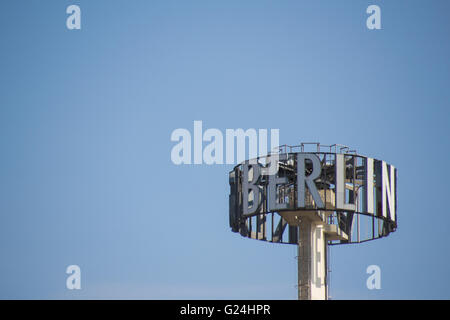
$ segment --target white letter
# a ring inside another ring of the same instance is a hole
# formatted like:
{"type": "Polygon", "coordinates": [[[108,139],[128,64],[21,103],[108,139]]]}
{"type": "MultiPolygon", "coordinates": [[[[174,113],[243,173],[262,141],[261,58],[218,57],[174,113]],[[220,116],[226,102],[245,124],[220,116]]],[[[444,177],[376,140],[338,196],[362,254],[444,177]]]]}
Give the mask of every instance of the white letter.
{"type": "Polygon", "coordinates": [[[79,266],[77,265],[71,265],[67,267],[66,272],[68,274],[72,274],[67,278],[66,283],[66,288],[70,290],[77,289],[77,290],[81,289],[81,271],[79,266]]]}
{"type": "Polygon", "coordinates": [[[81,11],[79,6],[75,5],[71,5],[67,7],[66,12],[68,14],[72,14],[67,18],[66,22],[66,25],[69,30],[77,29],[81,29],[81,11]]]}
{"type": "Polygon", "coordinates": [[[366,175],[365,192],[364,211],[368,213],[373,214],[374,212],[374,178],[374,160],[371,158],[366,158],[365,162],[366,164],[366,175]]]}
{"type": "Polygon", "coordinates": [[[277,186],[287,184],[288,180],[287,177],[280,177],[279,178],[277,174],[273,175],[270,175],[269,178],[268,188],[269,198],[269,211],[276,211],[280,209],[284,209],[288,208],[288,203],[284,202],[280,203],[277,201],[277,197],[279,196],[277,192],[277,186]]]}
{"type": "MultiPolygon", "coordinates": [[[[271,155],[265,159],[266,164],[267,166],[267,162],[269,163],[267,167],[262,168],[262,175],[274,175],[278,172],[279,166],[278,167],[279,153],[279,129],[271,129],[271,151],[269,152],[271,155]]],[[[260,140],[260,145],[261,143],[261,138],[260,140]]],[[[267,148],[264,149],[267,150],[267,148]]],[[[260,134],[261,136],[261,131],[260,134]]]]}
{"type": "Polygon", "coordinates": [[[202,152],[203,146],[202,144],[203,140],[202,125],[202,121],[194,121],[194,164],[202,164],[202,152]]]}
{"type": "Polygon", "coordinates": [[[268,145],[267,138],[267,129],[259,129],[258,136],[259,145],[258,146],[258,157],[263,157],[267,156],[267,143],[268,145]]]}
{"type": "Polygon", "coordinates": [[[335,194],[336,208],[339,209],[351,211],[355,211],[356,207],[355,203],[345,203],[345,190],[346,170],[345,159],[343,154],[336,154],[335,176],[336,178],[336,192],[335,194]]]}
{"type": "Polygon", "coordinates": [[[375,265],[369,265],[366,270],[367,274],[371,274],[367,280],[366,285],[369,290],[377,289],[381,289],[381,270],[379,266],[375,265]]]}
{"type": "Polygon", "coordinates": [[[298,202],[298,207],[305,208],[306,185],[307,185],[317,207],[319,208],[323,208],[324,204],[318,191],[314,180],[320,176],[321,172],[321,163],[319,158],[314,154],[302,154],[298,153],[297,156],[297,178],[298,190],[297,194],[298,202]],[[310,160],[312,167],[312,171],[307,178],[305,164],[306,160],[310,160]]]}
{"type": "Polygon", "coordinates": [[[367,28],[371,30],[376,29],[381,29],[381,11],[379,6],[375,5],[371,5],[366,9],[367,14],[369,14],[373,13],[372,15],[368,17],[366,22],[367,28]]]}
{"type": "Polygon", "coordinates": [[[249,140],[249,159],[252,164],[256,163],[257,151],[257,143],[258,145],[257,133],[255,129],[249,129],[245,131],[245,133],[243,129],[235,129],[237,130],[230,129],[226,129],[226,160],[227,164],[234,164],[234,137],[238,138],[237,139],[237,163],[241,163],[245,160],[246,140],[247,136],[249,140]]]}
{"type": "Polygon", "coordinates": [[[203,138],[205,142],[212,141],[213,136],[214,138],[213,142],[206,146],[203,152],[204,163],[210,165],[214,163],[219,164],[223,164],[223,137],[221,131],[217,129],[207,129],[204,134],[203,138]],[[212,154],[214,151],[214,157],[212,154]]]}
{"type": "Polygon", "coordinates": [[[396,198],[395,191],[395,167],[391,165],[389,166],[390,170],[390,173],[388,173],[388,168],[386,162],[382,161],[382,212],[383,216],[387,218],[387,212],[389,208],[390,218],[392,221],[396,221],[395,210],[395,202],[396,198]]]}
{"type": "Polygon", "coordinates": [[[260,177],[260,165],[256,164],[250,165],[248,160],[243,167],[242,187],[243,199],[243,215],[250,215],[257,212],[260,204],[260,188],[257,184],[260,177]],[[252,170],[252,176],[250,181],[249,170],[251,166],[252,170]],[[249,208],[249,200],[252,204],[249,208]],[[251,191],[251,197],[249,196],[251,191]]]}
{"type": "Polygon", "coordinates": [[[191,164],[191,136],[188,130],[179,128],[173,131],[171,137],[171,141],[180,141],[180,138],[183,138],[181,142],[174,146],[171,153],[171,159],[174,164],[178,165],[182,163],[187,164],[191,164]],[[182,156],[179,155],[182,150],[182,156]]]}

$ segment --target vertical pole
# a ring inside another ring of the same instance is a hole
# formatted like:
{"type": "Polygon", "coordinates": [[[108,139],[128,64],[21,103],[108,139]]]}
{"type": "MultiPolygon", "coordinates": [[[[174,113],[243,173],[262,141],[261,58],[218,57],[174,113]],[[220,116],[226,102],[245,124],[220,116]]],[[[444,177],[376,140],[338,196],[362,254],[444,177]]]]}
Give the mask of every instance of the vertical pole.
{"type": "Polygon", "coordinates": [[[326,282],[327,270],[327,242],[323,224],[317,224],[313,222],[306,217],[302,217],[299,227],[298,258],[298,300],[327,300],[327,286],[326,282]]]}
{"type": "Polygon", "coordinates": [[[307,219],[302,219],[299,226],[299,230],[298,257],[298,300],[311,300],[311,292],[310,288],[311,278],[311,239],[311,222],[307,219]]]}

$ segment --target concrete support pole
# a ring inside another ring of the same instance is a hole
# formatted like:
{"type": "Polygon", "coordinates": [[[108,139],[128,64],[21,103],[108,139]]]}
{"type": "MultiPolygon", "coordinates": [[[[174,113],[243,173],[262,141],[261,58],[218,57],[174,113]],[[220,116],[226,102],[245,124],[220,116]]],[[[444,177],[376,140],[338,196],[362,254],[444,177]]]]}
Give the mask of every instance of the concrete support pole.
{"type": "Polygon", "coordinates": [[[299,225],[298,261],[298,300],[327,300],[327,287],[326,283],[327,267],[326,254],[327,242],[325,236],[323,224],[316,224],[304,216],[299,225]]]}
{"type": "Polygon", "coordinates": [[[311,230],[312,222],[303,218],[299,226],[299,232],[298,255],[298,300],[311,300],[311,292],[310,288],[311,284],[311,238],[311,230]]]}

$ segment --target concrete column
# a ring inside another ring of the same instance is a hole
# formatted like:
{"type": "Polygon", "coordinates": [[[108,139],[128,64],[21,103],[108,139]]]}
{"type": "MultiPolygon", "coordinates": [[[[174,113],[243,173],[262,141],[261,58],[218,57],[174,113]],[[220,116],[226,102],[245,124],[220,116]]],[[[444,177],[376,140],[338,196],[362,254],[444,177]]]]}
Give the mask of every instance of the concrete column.
{"type": "Polygon", "coordinates": [[[302,217],[299,227],[298,260],[298,300],[324,300],[327,298],[326,285],[326,269],[327,271],[326,250],[327,244],[325,236],[323,224],[316,224],[306,217],[302,217]]]}

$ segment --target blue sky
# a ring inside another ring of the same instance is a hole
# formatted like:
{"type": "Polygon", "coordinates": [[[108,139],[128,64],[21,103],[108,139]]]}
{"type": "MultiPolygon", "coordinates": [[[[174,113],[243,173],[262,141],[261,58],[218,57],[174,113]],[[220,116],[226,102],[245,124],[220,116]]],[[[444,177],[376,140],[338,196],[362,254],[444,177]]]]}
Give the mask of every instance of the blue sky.
{"type": "Polygon", "coordinates": [[[219,1],[118,1],[9,1],[4,1],[0,15],[1,56],[0,71],[0,298],[56,298],[267,299],[296,299],[296,247],[272,244],[242,238],[228,229],[228,173],[232,165],[174,166],[170,158],[172,130],[179,128],[193,129],[193,120],[202,120],[204,128],[278,128],[282,145],[312,141],[347,144],[362,154],[389,162],[398,167],[398,231],[386,238],[364,244],[332,247],[332,299],[450,299],[450,263],[447,234],[450,222],[447,216],[449,139],[449,100],[450,61],[448,1],[296,1],[235,0],[219,1]],[[82,269],[82,290],[67,290],[65,268],[74,263],[82,269]],[[373,263],[382,267],[382,290],[366,289],[366,268],[373,263]],[[366,29],[366,8],[373,3],[381,6],[382,30],[366,29]],[[66,7],[72,4],[81,6],[82,30],[66,29],[66,7]]]}

